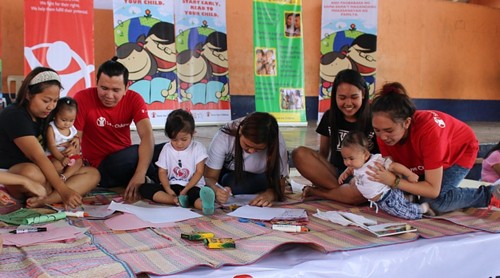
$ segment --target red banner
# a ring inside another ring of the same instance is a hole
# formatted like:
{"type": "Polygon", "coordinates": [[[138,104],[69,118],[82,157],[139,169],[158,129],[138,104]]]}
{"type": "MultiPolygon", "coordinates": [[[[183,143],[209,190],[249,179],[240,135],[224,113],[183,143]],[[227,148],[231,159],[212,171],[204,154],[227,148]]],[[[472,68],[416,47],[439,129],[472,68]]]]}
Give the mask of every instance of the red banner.
{"type": "Polygon", "coordinates": [[[49,67],[57,71],[60,75],[63,87],[62,95],[72,96],[79,90],[93,86],[95,77],[93,27],[93,0],[25,0],[24,8],[25,12],[24,21],[24,38],[25,74],[38,66],[49,67]]]}

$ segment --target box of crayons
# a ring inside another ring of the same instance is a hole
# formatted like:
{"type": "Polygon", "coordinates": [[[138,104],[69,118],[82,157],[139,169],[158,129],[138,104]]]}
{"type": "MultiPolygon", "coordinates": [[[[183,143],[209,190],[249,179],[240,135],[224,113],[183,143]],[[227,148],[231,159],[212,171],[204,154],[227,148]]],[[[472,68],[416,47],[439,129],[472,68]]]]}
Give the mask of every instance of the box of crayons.
{"type": "Polygon", "coordinates": [[[206,238],[208,239],[204,239],[204,244],[210,249],[222,249],[235,248],[235,241],[231,238],[206,238]]]}

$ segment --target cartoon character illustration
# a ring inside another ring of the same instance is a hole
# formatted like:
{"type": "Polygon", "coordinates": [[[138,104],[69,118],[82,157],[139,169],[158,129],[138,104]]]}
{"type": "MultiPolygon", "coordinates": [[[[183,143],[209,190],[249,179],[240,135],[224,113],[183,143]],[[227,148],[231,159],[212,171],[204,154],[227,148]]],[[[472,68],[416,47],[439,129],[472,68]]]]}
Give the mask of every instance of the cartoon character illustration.
{"type": "MultiPolygon", "coordinates": [[[[200,42],[194,50],[187,49],[179,53],[177,57],[177,73],[179,80],[179,88],[181,101],[190,101],[194,104],[198,103],[207,104],[206,96],[207,84],[212,74],[212,70],[207,59],[201,55],[202,50],[202,46],[200,42]]],[[[217,99],[208,101],[212,101],[217,102],[217,99]]]]}
{"type": "Polygon", "coordinates": [[[376,62],[376,51],[377,37],[372,34],[362,34],[354,39],[349,49],[348,53],[348,57],[353,60],[356,64],[357,69],[364,78],[369,85],[370,94],[373,94],[375,86],[376,62]]]}
{"type": "Polygon", "coordinates": [[[157,64],[157,72],[152,75],[153,79],[160,77],[166,79],[163,89],[160,90],[162,96],[167,99],[172,100],[178,99],[177,88],[176,59],[175,37],[174,24],[167,22],[159,22],[151,27],[145,40],[144,47],[147,50],[152,54],[157,64]]]}
{"type": "Polygon", "coordinates": [[[116,51],[117,53],[118,61],[124,65],[128,69],[129,73],[129,81],[131,82],[143,79],[147,79],[151,80],[152,76],[156,73],[157,69],[157,65],[156,60],[151,53],[144,48],[145,38],[144,36],[140,36],[135,44],[131,42],[123,44],[118,47],[116,51]]]}
{"type": "Polygon", "coordinates": [[[159,22],[154,25],[150,29],[144,43],[144,48],[152,54],[155,59],[157,63],[157,69],[159,72],[158,76],[166,77],[167,75],[162,73],[169,73],[173,72],[176,68],[176,56],[175,41],[174,24],[167,22],[159,22]]]}
{"type": "Polygon", "coordinates": [[[59,72],[59,75],[61,79],[62,85],[66,94],[71,91],[74,85],[79,82],[82,78],[85,82],[85,88],[92,86],[92,82],[91,73],[95,70],[95,66],[92,64],[87,64],[80,55],[76,52],[64,41],[56,41],[52,43],[43,43],[29,47],[24,47],[24,55],[31,69],[40,66],[47,66],[59,72]],[[35,56],[34,51],[46,48],[46,57],[47,65],[42,65],[39,59],[35,56]],[[79,67],[79,69],[69,73],[65,73],[65,71],[72,70],[71,65],[73,59],[79,67]]]}
{"type": "Polygon", "coordinates": [[[202,49],[202,54],[210,63],[211,68],[212,66],[212,71],[215,76],[226,76],[228,73],[228,61],[227,46],[227,42],[226,33],[215,31],[209,34],[202,49]]]}
{"type": "Polygon", "coordinates": [[[352,69],[357,70],[357,66],[353,61],[348,58],[348,47],[347,45],[342,48],[340,52],[334,51],[326,53],[321,57],[320,64],[320,96],[324,99],[329,99],[331,96],[333,83],[338,72],[345,69],[352,69]]]}
{"type": "Polygon", "coordinates": [[[215,31],[209,34],[203,46],[201,54],[207,59],[209,63],[212,70],[212,78],[211,76],[210,81],[212,87],[217,87],[221,86],[221,89],[213,92],[207,91],[207,95],[208,94],[214,93],[217,99],[229,101],[228,75],[228,70],[229,62],[228,64],[227,42],[226,33],[215,31]],[[220,85],[215,83],[220,82],[220,85]]]}
{"type": "Polygon", "coordinates": [[[144,36],[140,36],[137,41],[137,43],[126,43],[121,45],[116,49],[117,53],[118,61],[124,65],[129,71],[129,89],[136,91],[142,96],[147,104],[150,104],[156,101],[163,102],[165,101],[165,96],[161,93],[170,82],[167,78],[152,78],[157,72],[157,63],[155,58],[148,50],[144,48],[145,38],[144,36]]]}

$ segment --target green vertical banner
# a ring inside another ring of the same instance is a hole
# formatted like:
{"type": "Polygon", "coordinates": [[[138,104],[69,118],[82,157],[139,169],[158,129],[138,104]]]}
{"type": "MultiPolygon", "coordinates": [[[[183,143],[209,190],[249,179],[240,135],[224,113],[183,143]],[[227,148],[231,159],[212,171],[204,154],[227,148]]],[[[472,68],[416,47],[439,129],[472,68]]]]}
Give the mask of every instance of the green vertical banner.
{"type": "Polygon", "coordinates": [[[255,102],[257,111],[268,112],[274,115],[280,124],[291,124],[295,125],[306,124],[306,119],[304,81],[304,57],[302,29],[302,11],[301,0],[253,0],[254,56],[255,102]]]}

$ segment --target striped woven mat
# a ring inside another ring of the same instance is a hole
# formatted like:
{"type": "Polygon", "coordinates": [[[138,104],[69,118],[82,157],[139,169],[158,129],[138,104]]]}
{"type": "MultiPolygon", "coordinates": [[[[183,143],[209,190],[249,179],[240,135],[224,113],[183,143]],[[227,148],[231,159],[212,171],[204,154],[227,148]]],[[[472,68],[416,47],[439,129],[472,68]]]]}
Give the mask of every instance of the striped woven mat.
{"type": "Polygon", "coordinates": [[[114,260],[107,254],[90,242],[88,237],[71,242],[61,243],[48,243],[37,245],[18,248],[19,247],[4,246],[3,251],[0,255],[0,277],[129,277],[134,275],[129,269],[128,273],[126,269],[121,263],[114,260]]]}
{"type": "Polygon", "coordinates": [[[253,263],[280,246],[286,244],[305,244],[321,252],[331,252],[367,248],[413,241],[419,238],[433,238],[481,231],[500,232],[500,212],[472,209],[450,213],[436,218],[427,218],[412,221],[399,219],[382,212],[377,213],[366,206],[355,207],[329,201],[315,200],[300,203],[296,195],[279,205],[283,207],[305,209],[309,215],[308,227],[312,231],[305,233],[286,233],[270,229],[270,223],[265,228],[253,223],[242,223],[218,209],[214,215],[179,222],[176,226],[165,228],[149,228],[117,233],[104,225],[104,220],[93,220],[79,219],[72,224],[81,227],[89,227],[89,238],[70,243],[55,243],[22,248],[6,247],[0,257],[0,275],[6,269],[15,276],[59,276],[62,272],[64,276],[103,276],[118,277],[143,273],[162,275],[171,275],[201,266],[216,268],[226,265],[244,265],[253,263]],[[355,213],[375,220],[380,223],[393,222],[406,222],[417,228],[418,232],[379,238],[360,228],[351,226],[345,227],[311,216],[318,210],[325,211],[341,210],[355,213]],[[236,242],[236,249],[209,250],[200,242],[188,241],[180,238],[180,233],[191,233],[196,231],[211,232],[221,238],[233,238],[236,242]],[[56,274],[52,273],[52,268],[61,271],[56,274]]]}

